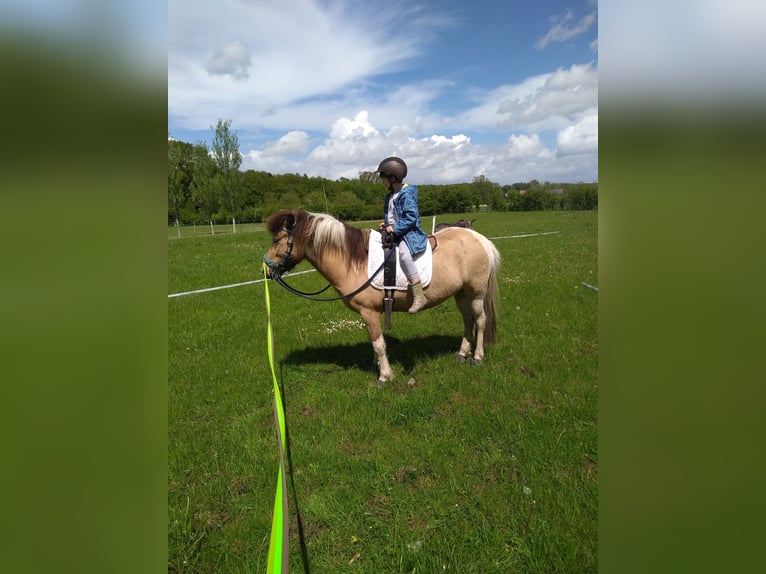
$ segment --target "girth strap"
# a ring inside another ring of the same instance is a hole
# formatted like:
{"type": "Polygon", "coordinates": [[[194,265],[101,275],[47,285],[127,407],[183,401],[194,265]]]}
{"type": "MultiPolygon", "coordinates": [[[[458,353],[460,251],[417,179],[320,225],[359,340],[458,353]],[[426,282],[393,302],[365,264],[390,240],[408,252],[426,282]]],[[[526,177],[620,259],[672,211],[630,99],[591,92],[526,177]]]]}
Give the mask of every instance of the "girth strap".
{"type": "Polygon", "coordinates": [[[384,278],[383,276],[384,292],[383,305],[385,317],[385,329],[391,329],[391,316],[393,308],[395,289],[391,288],[396,285],[397,259],[394,252],[396,251],[397,247],[392,234],[387,233],[383,233],[382,240],[382,245],[384,253],[384,278]]]}

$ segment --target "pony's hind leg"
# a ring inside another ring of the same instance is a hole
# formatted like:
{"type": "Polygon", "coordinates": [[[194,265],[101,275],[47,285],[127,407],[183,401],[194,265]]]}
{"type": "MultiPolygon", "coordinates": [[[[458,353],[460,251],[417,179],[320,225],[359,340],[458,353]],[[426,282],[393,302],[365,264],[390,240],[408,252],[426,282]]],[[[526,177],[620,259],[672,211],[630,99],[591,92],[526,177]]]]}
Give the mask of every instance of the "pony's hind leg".
{"type": "Polygon", "coordinates": [[[486,320],[483,303],[483,299],[470,299],[467,297],[456,296],[456,301],[462,315],[464,326],[464,332],[459,351],[456,353],[456,357],[459,362],[463,362],[471,356],[472,342],[474,347],[473,362],[477,364],[482,362],[484,357],[484,331],[486,320]]]}
{"type": "Polygon", "coordinates": [[[474,323],[473,311],[471,307],[470,300],[457,294],[455,300],[462,316],[464,327],[463,337],[459,349],[455,354],[456,359],[462,363],[470,356],[471,351],[474,323]]]}
{"type": "Polygon", "coordinates": [[[482,363],[484,356],[484,334],[486,323],[486,314],[484,310],[484,300],[483,299],[474,299],[471,303],[475,324],[475,344],[473,360],[477,364],[482,363]]]}

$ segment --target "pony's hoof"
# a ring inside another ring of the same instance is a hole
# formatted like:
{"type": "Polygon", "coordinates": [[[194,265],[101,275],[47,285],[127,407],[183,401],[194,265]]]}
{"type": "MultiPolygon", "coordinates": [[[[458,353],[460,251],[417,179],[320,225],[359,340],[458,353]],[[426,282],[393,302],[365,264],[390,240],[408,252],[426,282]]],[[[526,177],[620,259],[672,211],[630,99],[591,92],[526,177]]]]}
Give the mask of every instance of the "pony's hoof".
{"type": "Polygon", "coordinates": [[[483,364],[483,360],[482,359],[478,359],[472,358],[471,361],[471,365],[475,367],[480,366],[483,364]]]}
{"type": "Polygon", "coordinates": [[[386,384],[386,380],[380,379],[379,378],[376,382],[376,388],[378,389],[382,389],[384,388],[386,384]]]}
{"type": "Polygon", "coordinates": [[[467,357],[465,355],[461,355],[458,351],[457,353],[456,351],[455,356],[456,361],[462,364],[466,362],[467,357]]]}

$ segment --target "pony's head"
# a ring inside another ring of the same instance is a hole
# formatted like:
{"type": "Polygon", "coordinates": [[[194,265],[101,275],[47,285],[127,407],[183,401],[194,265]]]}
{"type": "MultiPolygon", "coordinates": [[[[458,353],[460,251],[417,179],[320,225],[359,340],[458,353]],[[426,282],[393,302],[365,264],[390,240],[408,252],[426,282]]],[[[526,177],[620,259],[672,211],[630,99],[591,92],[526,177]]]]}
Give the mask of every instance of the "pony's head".
{"type": "Polygon", "coordinates": [[[306,223],[308,219],[308,213],[301,210],[281,210],[271,215],[265,226],[272,236],[272,243],[262,260],[267,264],[269,277],[279,278],[283,273],[294,268],[304,257],[304,251],[301,240],[306,228],[306,223]]]}

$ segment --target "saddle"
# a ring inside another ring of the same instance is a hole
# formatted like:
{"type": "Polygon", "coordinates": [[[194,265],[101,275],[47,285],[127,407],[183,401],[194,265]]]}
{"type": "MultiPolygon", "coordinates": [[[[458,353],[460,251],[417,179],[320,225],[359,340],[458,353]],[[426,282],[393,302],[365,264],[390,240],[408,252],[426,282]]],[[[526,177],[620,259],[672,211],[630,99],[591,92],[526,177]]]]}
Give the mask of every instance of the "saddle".
{"type": "MultiPolygon", "coordinates": [[[[368,278],[373,276],[384,262],[384,252],[382,242],[382,234],[375,230],[371,230],[368,243],[368,278]]],[[[427,287],[431,281],[432,273],[432,254],[438,247],[438,240],[433,235],[429,235],[426,251],[418,257],[415,261],[423,287],[427,287]]],[[[384,280],[384,272],[377,272],[370,285],[378,290],[389,289],[401,291],[406,291],[409,286],[408,282],[401,269],[397,250],[395,258],[396,264],[396,279],[395,284],[386,284],[384,280]]]]}

